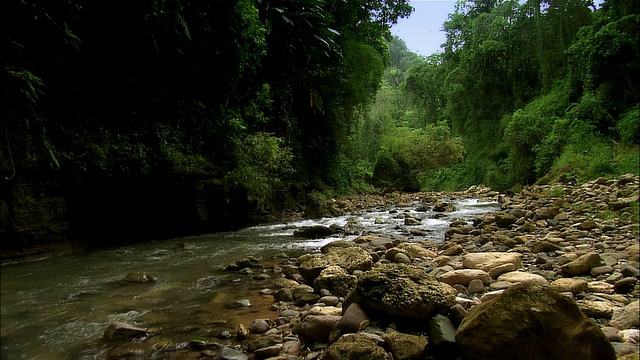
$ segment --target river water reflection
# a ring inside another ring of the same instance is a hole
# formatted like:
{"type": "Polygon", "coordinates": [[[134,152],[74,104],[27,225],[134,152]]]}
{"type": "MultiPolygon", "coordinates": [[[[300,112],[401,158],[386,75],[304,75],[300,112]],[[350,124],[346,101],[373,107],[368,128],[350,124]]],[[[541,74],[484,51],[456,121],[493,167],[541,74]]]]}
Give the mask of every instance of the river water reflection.
{"type": "Polygon", "coordinates": [[[252,227],[237,231],[150,242],[115,248],[5,265],[1,266],[1,359],[103,359],[110,348],[99,341],[109,322],[116,320],[163,331],[145,341],[148,347],[159,350],[164,346],[183,347],[195,335],[209,335],[236,328],[239,323],[249,326],[254,318],[276,317],[268,308],[274,299],[260,297],[257,292],[265,286],[263,281],[224,271],[226,264],[249,255],[257,256],[265,265],[277,263],[281,257],[294,257],[306,252],[317,252],[321,246],[338,238],[352,240],[358,235],[309,240],[293,237],[294,230],[311,225],[352,226],[364,233],[375,233],[417,241],[428,240],[442,241],[446,229],[454,218],[469,222],[480,214],[496,211],[499,207],[497,203],[467,199],[454,201],[457,211],[445,215],[414,210],[421,204],[415,203],[406,208],[371,210],[347,216],[252,227]],[[421,220],[421,224],[413,227],[423,229],[426,235],[410,237],[402,215],[407,213],[421,220]],[[129,283],[122,281],[128,273],[144,272],[157,278],[154,283],[129,283]],[[244,309],[230,309],[226,304],[239,299],[249,299],[253,305],[244,309]]]}

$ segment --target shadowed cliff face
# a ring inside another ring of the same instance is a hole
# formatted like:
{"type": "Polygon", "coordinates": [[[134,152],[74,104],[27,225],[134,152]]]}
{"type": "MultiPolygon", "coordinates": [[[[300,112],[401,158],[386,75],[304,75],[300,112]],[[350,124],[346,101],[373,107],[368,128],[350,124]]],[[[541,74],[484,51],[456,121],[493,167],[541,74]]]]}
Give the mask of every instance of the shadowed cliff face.
{"type": "Polygon", "coordinates": [[[119,245],[141,241],[191,235],[210,231],[233,230],[253,222],[253,209],[242,189],[227,189],[209,180],[146,176],[141,177],[101,178],[84,180],[73,185],[62,186],[56,181],[27,182],[18,181],[6,187],[2,199],[2,233],[1,256],[2,260],[82,247],[92,248],[119,245]]]}

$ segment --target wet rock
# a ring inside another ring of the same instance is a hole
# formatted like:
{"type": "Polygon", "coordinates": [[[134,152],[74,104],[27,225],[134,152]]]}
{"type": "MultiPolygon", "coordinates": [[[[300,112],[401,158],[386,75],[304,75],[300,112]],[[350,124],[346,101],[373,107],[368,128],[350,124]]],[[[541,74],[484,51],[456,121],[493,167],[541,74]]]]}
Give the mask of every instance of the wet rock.
{"type": "Polygon", "coordinates": [[[640,326],[640,301],[637,300],[631,303],[630,303],[622,308],[615,310],[609,325],[617,329],[622,330],[640,326]]]}
{"type": "Polygon", "coordinates": [[[251,328],[251,332],[255,334],[260,334],[264,333],[271,328],[270,324],[266,320],[262,319],[257,319],[252,322],[251,328]]]}
{"type": "Polygon", "coordinates": [[[305,227],[294,231],[294,236],[309,239],[316,239],[325,238],[333,235],[342,232],[342,229],[320,225],[315,225],[311,226],[305,227]]]}
{"type": "Polygon", "coordinates": [[[103,335],[103,339],[110,342],[117,341],[127,341],[148,336],[147,330],[136,326],[120,322],[114,321],[109,324],[103,335]]]}
{"type": "Polygon", "coordinates": [[[375,341],[374,341],[364,334],[347,334],[342,336],[334,343],[328,347],[322,360],[367,360],[371,359],[382,360],[390,360],[389,356],[383,348],[377,345],[375,341]]]}
{"type": "Polygon", "coordinates": [[[307,315],[301,323],[295,325],[293,329],[294,334],[297,333],[301,342],[308,345],[318,342],[327,342],[332,331],[335,326],[340,320],[342,316],[332,315],[307,315]]]}
{"type": "Polygon", "coordinates": [[[576,275],[589,274],[591,270],[595,267],[600,266],[602,261],[599,254],[591,252],[583,255],[568,263],[564,264],[561,268],[564,273],[571,275],[576,275]]]}
{"type": "Polygon", "coordinates": [[[225,270],[230,271],[235,271],[240,270],[246,268],[262,268],[263,266],[261,262],[256,258],[252,256],[248,256],[248,257],[243,258],[232,263],[228,265],[225,269],[225,270]]]}
{"type": "Polygon", "coordinates": [[[400,264],[377,264],[374,268],[364,273],[360,278],[355,292],[360,298],[364,307],[376,311],[392,316],[422,319],[430,318],[431,314],[440,311],[445,311],[455,304],[455,298],[457,291],[450,286],[440,282],[426,273],[423,269],[408,265],[400,264]]]}
{"type": "Polygon", "coordinates": [[[411,335],[398,332],[393,332],[382,335],[382,336],[391,352],[394,360],[399,360],[422,359],[424,356],[428,342],[427,338],[423,336],[411,335]]]}
{"type": "Polygon", "coordinates": [[[433,207],[433,211],[436,212],[451,212],[455,211],[455,206],[454,204],[438,200],[433,207]]]}
{"type": "Polygon", "coordinates": [[[252,304],[251,304],[250,300],[246,299],[242,299],[240,300],[234,301],[227,304],[227,307],[231,309],[234,309],[251,307],[252,304]]]}
{"type": "Polygon", "coordinates": [[[147,273],[143,272],[132,272],[134,273],[129,273],[125,276],[124,281],[130,283],[153,283],[157,280],[153,276],[147,273]]]}
{"type": "Polygon", "coordinates": [[[246,338],[249,334],[249,330],[242,324],[239,324],[237,329],[236,334],[237,339],[242,340],[246,338]]]}
{"type": "Polygon", "coordinates": [[[616,359],[615,351],[602,331],[578,309],[574,302],[565,298],[558,293],[543,286],[518,285],[506,289],[502,295],[493,301],[484,302],[473,308],[465,318],[456,333],[456,340],[462,352],[471,358],[478,360],[503,359],[542,359],[551,358],[561,360],[586,359],[601,360],[616,359]]]}
{"type": "Polygon", "coordinates": [[[282,345],[280,344],[276,344],[278,345],[273,345],[271,346],[258,349],[253,352],[256,358],[262,359],[266,358],[270,358],[279,355],[282,349],[282,345]]]}
{"type": "Polygon", "coordinates": [[[404,224],[408,226],[416,226],[421,224],[420,220],[412,217],[406,217],[404,220],[404,224]]]}
{"type": "Polygon", "coordinates": [[[217,353],[216,351],[215,359],[218,360],[248,360],[248,356],[240,351],[232,348],[228,346],[223,346],[217,353]]]}
{"type": "Polygon", "coordinates": [[[463,256],[463,267],[470,269],[479,269],[488,272],[495,267],[506,264],[511,264],[514,266],[514,270],[518,269],[522,266],[521,259],[521,254],[517,253],[497,252],[480,252],[476,253],[470,253],[463,256]]]}

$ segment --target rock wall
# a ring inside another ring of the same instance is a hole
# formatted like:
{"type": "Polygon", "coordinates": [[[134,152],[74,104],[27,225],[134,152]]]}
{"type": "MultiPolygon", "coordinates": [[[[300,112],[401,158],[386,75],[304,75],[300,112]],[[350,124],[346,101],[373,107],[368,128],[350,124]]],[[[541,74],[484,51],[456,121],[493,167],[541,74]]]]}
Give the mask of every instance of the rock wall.
{"type": "Polygon", "coordinates": [[[0,261],[47,253],[70,251],[76,249],[112,246],[154,239],[178,237],[216,231],[233,230],[261,220],[261,215],[255,211],[255,204],[249,202],[243,189],[229,189],[212,180],[165,176],[158,177],[147,177],[93,178],[77,182],[72,182],[61,179],[40,180],[14,179],[4,182],[0,199],[1,226],[0,261]]]}

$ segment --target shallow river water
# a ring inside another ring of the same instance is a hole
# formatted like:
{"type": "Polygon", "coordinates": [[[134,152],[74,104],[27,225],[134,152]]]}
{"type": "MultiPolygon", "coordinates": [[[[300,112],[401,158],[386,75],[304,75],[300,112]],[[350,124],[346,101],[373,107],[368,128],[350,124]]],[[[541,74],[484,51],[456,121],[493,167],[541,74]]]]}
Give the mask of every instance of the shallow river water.
{"type": "Polygon", "coordinates": [[[414,210],[421,204],[415,203],[406,208],[371,210],[347,216],[250,227],[239,231],[149,242],[121,247],[5,265],[1,266],[1,359],[104,359],[111,348],[100,340],[109,322],[116,320],[142,326],[160,332],[145,342],[149,348],[159,351],[179,348],[196,336],[215,336],[224,330],[232,331],[241,323],[248,327],[255,318],[272,318],[276,316],[269,308],[274,299],[259,296],[258,291],[266,285],[250,277],[224,271],[226,265],[248,255],[256,256],[266,265],[274,265],[283,257],[293,257],[309,252],[317,252],[321,246],[338,238],[352,241],[357,235],[311,240],[305,240],[292,236],[295,229],[318,224],[343,226],[354,223],[365,233],[375,233],[417,241],[430,240],[442,241],[446,229],[454,218],[469,222],[480,214],[496,211],[499,207],[497,203],[467,199],[454,201],[457,211],[445,215],[414,210]],[[426,236],[409,236],[401,213],[408,213],[421,220],[421,225],[412,227],[426,230],[426,236]],[[144,272],[156,278],[154,283],[129,283],[122,281],[128,273],[144,272]],[[253,305],[249,308],[233,309],[226,305],[240,299],[249,299],[253,305]]]}

